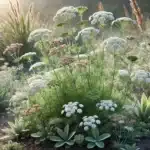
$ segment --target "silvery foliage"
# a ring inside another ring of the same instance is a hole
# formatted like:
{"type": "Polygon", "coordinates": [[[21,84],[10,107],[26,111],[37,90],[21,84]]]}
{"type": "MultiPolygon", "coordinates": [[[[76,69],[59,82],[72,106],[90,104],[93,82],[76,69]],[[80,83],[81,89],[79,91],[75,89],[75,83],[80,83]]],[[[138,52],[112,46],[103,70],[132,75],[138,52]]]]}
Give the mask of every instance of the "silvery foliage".
{"type": "Polygon", "coordinates": [[[82,42],[88,42],[93,39],[97,39],[95,38],[100,34],[100,30],[93,27],[89,27],[85,28],[78,32],[77,36],[75,38],[76,41],[78,41],[82,40],[82,42]]]}
{"type": "Polygon", "coordinates": [[[100,126],[101,122],[98,117],[99,116],[96,115],[92,116],[85,116],[82,118],[82,122],[78,125],[81,127],[84,127],[84,130],[87,131],[90,129],[95,129],[99,124],[100,126]]]}
{"type": "Polygon", "coordinates": [[[112,54],[124,54],[127,50],[128,46],[127,41],[121,38],[117,37],[111,37],[109,38],[103,41],[105,42],[102,43],[102,47],[104,50],[105,51],[112,54]]]}
{"type": "Polygon", "coordinates": [[[113,20],[115,19],[113,15],[113,13],[104,11],[99,11],[97,12],[96,12],[92,15],[89,17],[89,21],[91,22],[91,25],[98,25],[104,27],[110,25],[113,20]]]}
{"type": "Polygon", "coordinates": [[[76,8],[72,6],[67,6],[69,7],[64,7],[58,10],[56,14],[53,19],[53,20],[55,23],[56,24],[67,23],[73,20],[78,16],[78,12],[77,8],[76,8]]]}
{"type": "Polygon", "coordinates": [[[134,71],[131,75],[131,80],[138,83],[142,83],[149,84],[150,82],[150,72],[148,72],[144,70],[138,70],[134,71]]]}
{"type": "Polygon", "coordinates": [[[38,29],[37,29],[31,32],[28,38],[28,42],[31,43],[35,43],[42,40],[48,40],[51,36],[52,31],[48,29],[42,28],[38,29]]]}
{"type": "Polygon", "coordinates": [[[78,102],[70,102],[67,104],[63,105],[63,111],[62,109],[61,114],[66,116],[67,117],[72,117],[74,115],[78,114],[82,114],[83,110],[82,110],[84,106],[85,105],[83,105],[78,102]]]}
{"type": "Polygon", "coordinates": [[[120,17],[122,18],[118,18],[112,22],[112,27],[117,27],[122,29],[127,28],[134,27],[136,25],[136,21],[131,19],[132,18],[126,17],[120,17]]]}
{"type": "Polygon", "coordinates": [[[45,66],[46,64],[43,62],[36,62],[36,63],[30,66],[29,71],[34,71],[32,70],[39,69],[41,67],[45,66]]]}
{"type": "Polygon", "coordinates": [[[101,112],[102,110],[113,111],[114,112],[117,107],[117,104],[115,103],[111,100],[101,100],[100,102],[96,104],[96,106],[101,112]]]}

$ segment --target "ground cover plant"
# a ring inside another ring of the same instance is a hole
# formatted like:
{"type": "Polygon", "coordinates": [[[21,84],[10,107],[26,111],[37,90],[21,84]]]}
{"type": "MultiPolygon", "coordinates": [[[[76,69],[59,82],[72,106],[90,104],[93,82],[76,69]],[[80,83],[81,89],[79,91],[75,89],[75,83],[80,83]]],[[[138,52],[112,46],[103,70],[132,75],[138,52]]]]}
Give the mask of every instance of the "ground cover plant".
{"type": "Polygon", "coordinates": [[[45,28],[41,27],[35,28],[30,26],[35,22],[28,16],[31,12],[26,17],[17,13],[20,9],[18,1],[16,8],[11,2],[11,12],[19,14],[19,18],[11,18],[13,14],[9,14],[10,19],[7,25],[11,25],[9,29],[2,25],[1,32],[5,35],[9,35],[9,38],[5,36],[2,41],[2,57],[0,65],[0,73],[2,77],[0,80],[0,105],[1,109],[14,119],[8,121],[8,126],[4,126],[0,132],[14,142],[6,142],[3,149],[9,150],[34,149],[39,148],[43,149],[60,148],[65,149],[80,148],[93,149],[136,150],[140,149],[145,150],[150,147],[144,147],[141,141],[149,139],[150,133],[150,93],[149,89],[150,83],[149,53],[150,47],[149,40],[150,36],[148,23],[141,18],[142,15],[136,2],[131,0],[131,6],[134,11],[135,18],[123,17],[115,18],[113,13],[105,11],[104,9],[94,13],[89,16],[89,20],[84,20],[83,16],[89,8],[82,6],[77,7],[71,6],[61,8],[56,14],[53,19],[54,23],[51,28],[45,28]]]}

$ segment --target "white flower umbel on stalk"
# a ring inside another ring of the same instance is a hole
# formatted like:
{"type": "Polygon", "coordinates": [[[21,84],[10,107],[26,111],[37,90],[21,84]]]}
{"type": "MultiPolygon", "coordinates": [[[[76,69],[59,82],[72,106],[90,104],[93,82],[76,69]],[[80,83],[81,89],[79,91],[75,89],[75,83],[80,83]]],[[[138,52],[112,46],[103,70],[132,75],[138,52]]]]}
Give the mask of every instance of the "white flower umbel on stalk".
{"type": "Polygon", "coordinates": [[[31,60],[33,56],[36,56],[36,52],[30,52],[26,53],[20,57],[20,60],[31,60]]]}
{"type": "Polygon", "coordinates": [[[121,79],[129,79],[130,77],[129,71],[124,69],[120,70],[119,69],[118,74],[121,79]]]}
{"type": "Polygon", "coordinates": [[[144,70],[137,70],[131,74],[131,77],[132,81],[140,83],[150,83],[150,72],[148,72],[144,70]]]}
{"type": "Polygon", "coordinates": [[[82,114],[83,110],[82,110],[84,106],[85,105],[83,105],[78,102],[70,102],[67,104],[63,105],[63,111],[62,109],[61,114],[66,116],[67,117],[72,117],[73,115],[82,114]]]}
{"type": "Polygon", "coordinates": [[[48,83],[47,82],[46,80],[42,79],[35,79],[37,80],[33,80],[30,84],[29,82],[29,93],[30,95],[34,95],[42,89],[46,88],[48,83]]]}
{"type": "Polygon", "coordinates": [[[91,22],[91,25],[96,25],[102,27],[109,26],[114,19],[115,19],[113,15],[113,13],[104,11],[99,11],[97,12],[96,12],[92,15],[89,17],[89,21],[91,22]]]}
{"type": "Polygon", "coordinates": [[[85,131],[88,131],[89,129],[93,129],[97,127],[97,126],[101,124],[101,121],[99,120],[97,115],[93,115],[95,116],[84,116],[82,119],[82,121],[79,125],[79,126],[84,128],[85,131]]]}
{"type": "Polygon", "coordinates": [[[94,39],[96,39],[96,37],[100,34],[100,30],[93,27],[88,27],[86,28],[85,28],[78,32],[77,36],[75,38],[76,41],[88,42],[94,39]]]}
{"type": "Polygon", "coordinates": [[[100,102],[96,104],[96,106],[100,111],[104,110],[111,111],[115,111],[116,107],[117,109],[117,104],[115,103],[111,100],[101,100],[100,102]]]}
{"type": "Polygon", "coordinates": [[[127,50],[128,46],[127,41],[121,38],[117,37],[111,37],[107,39],[102,43],[102,47],[104,50],[105,51],[112,54],[124,54],[127,50]]]}
{"type": "Polygon", "coordinates": [[[122,17],[120,18],[119,18],[113,21],[112,23],[112,27],[115,28],[117,28],[120,29],[118,28],[123,29],[131,29],[135,28],[136,24],[136,21],[131,19],[131,18],[126,17],[122,17]]]}
{"type": "Polygon", "coordinates": [[[35,43],[41,40],[48,40],[50,38],[52,31],[48,29],[40,28],[41,29],[37,29],[31,32],[28,38],[28,42],[30,43],[34,42],[32,43],[35,43]]]}
{"type": "Polygon", "coordinates": [[[44,62],[38,62],[34,64],[29,68],[29,71],[33,71],[33,70],[37,69],[46,65],[44,62]]]}
{"type": "Polygon", "coordinates": [[[56,14],[53,19],[54,23],[56,24],[67,23],[74,20],[78,16],[78,12],[77,8],[76,8],[72,6],[67,6],[69,7],[64,7],[58,10],[56,14]]]}

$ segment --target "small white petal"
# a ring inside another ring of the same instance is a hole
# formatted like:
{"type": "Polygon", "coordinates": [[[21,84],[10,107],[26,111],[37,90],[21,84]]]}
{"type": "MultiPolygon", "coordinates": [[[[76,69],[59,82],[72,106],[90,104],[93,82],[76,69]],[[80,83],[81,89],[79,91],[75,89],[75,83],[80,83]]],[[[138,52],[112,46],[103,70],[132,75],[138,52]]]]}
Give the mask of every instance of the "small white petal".
{"type": "Polygon", "coordinates": [[[107,106],[105,106],[105,110],[109,110],[109,107],[107,106]]]}
{"type": "Polygon", "coordinates": [[[71,117],[71,113],[66,113],[66,117],[71,117]]]}
{"type": "Polygon", "coordinates": [[[94,125],[93,123],[91,127],[93,128],[91,129],[93,129],[97,128],[96,127],[95,123],[94,125]]]}
{"type": "Polygon", "coordinates": [[[86,125],[84,128],[85,131],[88,131],[89,129],[88,125],[87,127],[86,125]]]}
{"type": "Polygon", "coordinates": [[[79,104],[79,107],[83,108],[84,106],[85,105],[79,104]]]}
{"type": "Polygon", "coordinates": [[[114,104],[114,107],[117,108],[117,104],[114,104]]]}
{"type": "Polygon", "coordinates": [[[79,125],[81,128],[83,126],[83,122],[82,121],[79,125]]]}
{"type": "Polygon", "coordinates": [[[62,110],[61,112],[62,116],[64,114],[64,110],[62,110]]]}
{"type": "Polygon", "coordinates": [[[81,114],[82,113],[82,109],[77,109],[77,113],[81,114]]]}
{"type": "Polygon", "coordinates": [[[103,110],[103,106],[100,106],[99,109],[102,110],[103,110]]]}
{"type": "Polygon", "coordinates": [[[96,120],[96,124],[101,124],[101,121],[100,120],[96,120]]]}
{"type": "Polygon", "coordinates": [[[112,107],[112,108],[109,109],[114,112],[115,110],[116,109],[112,107]]]}

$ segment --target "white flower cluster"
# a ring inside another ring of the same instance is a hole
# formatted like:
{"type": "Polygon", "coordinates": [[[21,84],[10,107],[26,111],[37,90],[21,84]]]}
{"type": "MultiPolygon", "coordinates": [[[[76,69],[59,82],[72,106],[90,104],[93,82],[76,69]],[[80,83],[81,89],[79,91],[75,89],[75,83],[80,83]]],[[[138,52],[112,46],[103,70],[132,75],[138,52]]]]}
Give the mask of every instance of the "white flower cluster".
{"type": "Polygon", "coordinates": [[[115,103],[111,100],[100,100],[102,101],[98,103],[97,102],[96,107],[98,107],[99,110],[106,110],[115,111],[116,107],[117,109],[117,104],[115,103]]]}
{"type": "Polygon", "coordinates": [[[120,27],[122,29],[126,29],[124,28],[128,29],[130,28],[130,29],[134,27],[135,27],[136,23],[135,21],[130,18],[126,17],[123,17],[119,18],[113,21],[112,23],[112,27],[120,27]]]}
{"type": "Polygon", "coordinates": [[[149,84],[150,82],[150,72],[148,72],[144,70],[137,70],[131,74],[131,78],[133,82],[134,81],[140,83],[144,83],[149,84]]]}
{"type": "Polygon", "coordinates": [[[29,42],[34,42],[35,43],[41,40],[48,40],[51,35],[52,31],[48,30],[50,29],[39,28],[41,29],[37,29],[31,32],[28,38],[28,42],[31,43],[29,42]]]}
{"type": "Polygon", "coordinates": [[[89,27],[85,28],[78,32],[77,36],[75,38],[76,41],[78,41],[82,40],[82,42],[90,42],[88,41],[96,38],[96,37],[100,32],[100,30],[93,27],[89,27]]]}
{"type": "Polygon", "coordinates": [[[58,10],[56,14],[53,19],[53,21],[57,24],[70,22],[70,21],[75,19],[78,15],[78,11],[77,8],[76,8],[72,6],[67,6],[69,7],[64,7],[58,10]]]}
{"type": "Polygon", "coordinates": [[[121,79],[129,79],[130,77],[129,71],[124,69],[120,70],[119,69],[118,74],[121,79]]]}
{"type": "Polygon", "coordinates": [[[36,52],[30,52],[26,53],[20,57],[20,60],[29,60],[34,56],[36,55],[36,52]]]}
{"type": "Polygon", "coordinates": [[[128,47],[127,41],[121,38],[117,37],[111,37],[107,39],[102,43],[102,46],[104,50],[105,51],[113,54],[120,53],[118,54],[122,53],[121,54],[126,52],[128,47]]]}
{"type": "Polygon", "coordinates": [[[91,128],[93,129],[97,127],[97,125],[100,125],[101,123],[101,121],[99,120],[97,115],[93,115],[95,116],[90,116],[86,117],[88,116],[83,117],[83,119],[81,120],[83,120],[79,125],[80,127],[84,127],[84,130],[87,131],[91,128]]]}
{"type": "Polygon", "coordinates": [[[29,93],[30,95],[34,95],[42,89],[47,87],[47,83],[48,84],[46,80],[42,79],[36,79],[32,81],[29,83],[29,93]]]}
{"type": "Polygon", "coordinates": [[[89,21],[90,21],[92,25],[99,25],[104,27],[105,26],[110,25],[113,20],[115,19],[113,15],[113,13],[104,11],[97,11],[99,12],[95,12],[92,16],[89,17],[89,21]]]}
{"type": "Polygon", "coordinates": [[[32,65],[31,66],[29,69],[29,71],[32,71],[38,68],[42,67],[46,65],[44,62],[38,62],[32,65]]]}
{"type": "Polygon", "coordinates": [[[21,92],[17,91],[11,98],[10,101],[10,105],[14,107],[20,106],[21,104],[19,103],[23,102],[23,101],[28,99],[28,93],[26,92],[21,92]]]}
{"type": "Polygon", "coordinates": [[[85,106],[83,105],[78,102],[70,102],[67,104],[63,105],[63,110],[61,112],[62,116],[64,113],[66,117],[71,117],[73,115],[78,114],[82,114],[83,110],[81,109],[85,106]]]}

